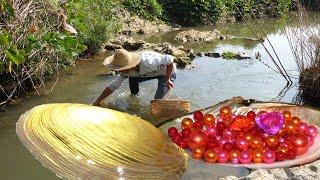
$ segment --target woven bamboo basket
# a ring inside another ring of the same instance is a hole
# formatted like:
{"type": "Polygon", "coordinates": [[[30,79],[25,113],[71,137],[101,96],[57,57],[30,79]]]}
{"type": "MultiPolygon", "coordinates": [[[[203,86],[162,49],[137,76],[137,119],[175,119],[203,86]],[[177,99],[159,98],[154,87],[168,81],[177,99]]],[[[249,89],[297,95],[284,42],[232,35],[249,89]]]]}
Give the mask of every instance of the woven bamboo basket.
{"type": "Polygon", "coordinates": [[[157,119],[168,119],[180,116],[190,112],[190,105],[189,101],[187,101],[176,99],[163,99],[159,100],[155,100],[151,101],[150,109],[151,111],[152,116],[157,119]]]}

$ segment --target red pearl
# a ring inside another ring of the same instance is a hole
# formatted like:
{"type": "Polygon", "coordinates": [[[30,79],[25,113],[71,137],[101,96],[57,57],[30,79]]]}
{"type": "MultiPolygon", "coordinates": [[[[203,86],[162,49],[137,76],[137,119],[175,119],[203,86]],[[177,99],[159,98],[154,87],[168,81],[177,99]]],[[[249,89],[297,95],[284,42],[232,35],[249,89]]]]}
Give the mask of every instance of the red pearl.
{"type": "Polygon", "coordinates": [[[204,126],[202,121],[197,120],[197,122],[196,120],[193,124],[193,127],[197,129],[201,129],[199,130],[203,129],[203,125],[204,126]]]}
{"type": "Polygon", "coordinates": [[[246,117],[252,120],[255,120],[256,115],[254,111],[249,111],[246,116],[248,116],[246,117]]]}
{"type": "Polygon", "coordinates": [[[280,151],[276,152],[276,161],[282,161],[286,160],[286,154],[284,152],[280,151]]]}
{"type": "Polygon", "coordinates": [[[300,122],[298,126],[298,132],[301,134],[307,134],[308,124],[304,122],[300,122]]]}
{"type": "Polygon", "coordinates": [[[304,154],[308,151],[309,145],[307,137],[305,135],[301,135],[300,134],[292,136],[290,140],[291,140],[291,143],[295,146],[296,150],[296,155],[299,156],[304,154]]]}
{"type": "Polygon", "coordinates": [[[191,133],[191,129],[183,129],[181,133],[182,137],[184,138],[188,138],[189,137],[191,133]]]}
{"type": "Polygon", "coordinates": [[[292,148],[294,149],[290,149],[287,153],[286,155],[287,159],[291,160],[296,158],[297,154],[296,149],[292,148]]]}
{"type": "Polygon", "coordinates": [[[214,137],[217,135],[217,130],[213,127],[207,127],[205,133],[209,138],[214,137]]]}
{"type": "Polygon", "coordinates": [[[202,121],[204,116],[202,112],[200,111],[196,111],[194,114],[194,118],[195,120],[202,121]]]}
{"type": "Polygon", "coordinates": [[[229,152],[230,151],[234,148],[234,145],[231,143],[227,142],[222,146],[222,150],[223,149],[229,152]]]}
{"type": "Polygon", "coordinates": [[[180,142],[179,140],[177,144],[180,148],[185,149],[188,147],[187,141],[183,139],[180,140],[180,142]]]}
{"type": "Polygon", "coordinates": [[[168,130],[168,136],[172,138],[174,135],[179,134],[177,128],[173,127],[170,127],[168,130]]]}

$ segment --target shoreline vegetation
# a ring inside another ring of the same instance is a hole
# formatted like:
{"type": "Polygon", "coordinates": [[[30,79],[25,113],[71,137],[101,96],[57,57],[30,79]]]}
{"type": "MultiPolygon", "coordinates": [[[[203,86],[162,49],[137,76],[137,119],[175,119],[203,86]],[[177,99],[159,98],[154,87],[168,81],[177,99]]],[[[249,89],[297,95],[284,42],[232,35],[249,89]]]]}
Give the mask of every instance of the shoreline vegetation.
{"type": "MultiPolygon", "coordinates": [[[[0,0],[0,109],[4,108],[16,97],[33,90],[39,93],[37,89],[44,86],[46,80],[61,70],[75,65],[77,59],[98,53],[107,42],[114,37],[127,36],[138,34],[156,33],[173,30],[181,25],[186,26],[211,25],[218,23],[241,21],[243,16],[250,19],[253,14],[259,18],[280,17],[285,15],[294,8],[295,1],[287,0],[218,0],[214,1],[204,0],[128,0],[106,1],[94,0],[71,0],[67,1],[51,0],[34,1],[24,0],[0,0]]],[[[304,5],[308,7],[314,7],[314,1],[305,1],[304,5]]]]}

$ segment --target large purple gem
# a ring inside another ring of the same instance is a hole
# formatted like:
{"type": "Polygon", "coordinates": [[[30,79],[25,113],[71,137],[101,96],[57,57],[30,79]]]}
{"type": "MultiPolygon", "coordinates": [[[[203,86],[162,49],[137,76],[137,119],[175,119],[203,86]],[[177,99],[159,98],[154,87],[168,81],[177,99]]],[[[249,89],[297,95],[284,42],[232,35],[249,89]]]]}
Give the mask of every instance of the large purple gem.
{"type": "Polygon", "coordinates": [[[257,116],[255,120],[257,125],[263,130],[266,132],[274,135],[278,133],[282,128],[284,124],[285,123],[283,114],[278,112],[270,112],[268,113],[263,113],[258,116],[257,116]]]}

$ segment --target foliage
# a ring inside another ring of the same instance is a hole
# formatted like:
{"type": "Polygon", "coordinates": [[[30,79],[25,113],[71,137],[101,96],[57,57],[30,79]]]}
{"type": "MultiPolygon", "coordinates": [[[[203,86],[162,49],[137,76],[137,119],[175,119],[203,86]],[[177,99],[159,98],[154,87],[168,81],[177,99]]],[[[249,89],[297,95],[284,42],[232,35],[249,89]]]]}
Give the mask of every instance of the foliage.
{"type": "Polygon", "coordinates": [[[159,4],[157,0],[125,0],[123,3],[124,6],[130,11],[137,14],[138,15],[150,20],[154,20],[156,18],[160,18],[162,17],[163,9],[161,4],[159,4]]]}
{"type": "Polygon", "coordinates": [[[78,37],[81,42],[85,44],[88,48],[87,53],[92,54],[97,53],[102,45],[104,43],[114,34],[120,29],[120,23],[119,25],[114,17],[112,10],[116,8],[119,3],[111,0],[71,0],[66,3],[63,6],[67,13],[70,24],[76,28],[79,32],[78,37]]]}
{"type": "Polygon", "coordinates": [[[222,54],[222,58],[227,59],[235,59],[236,55],[234,52],[228,51],[227,52],[223,52],[222,54]]]}
{"type": "MultiPolygon", "coordinates": [[[[68,33],[62,31],[61,12],[58,10],[57,1],[34,1],[20,0],[10,1],[2,0],[0,3],[0,71],[0,89],[1,87],[0,99],[6,99],[5,104],[14,95],[31,88],[37,89],[39,83],[43,84],[48,75],[68,66],[74,65],[77,58],[86,48],[76,37],[68,33]]],[[[0,102],[0,105],[4,104],[0,102]]]]}
{"type": "Polygon", "coordinates": [[[259,17],[261,16],[276,17],[281,16],[289,10],[291,6],[291,0],[159,0],[165,9],[166,15],[169,17],[175,22],[185,25],[209,24],[214,23],[221,18],[225,16],[234,17],[238,20],[242,20],[242,16],[251,18],[252,13],[259,17]]]}
{"type": "Polygon", "coordinates": [[[167,16],[170,18],[174,21],[180,24],[186,24],[191,25],[202,24],[206,22],[213,22],[217,20],[221,12],[220,12],[222,4],[222,0],[159,0],[159,1],[163,6],[165,10],[167,16]]]}

